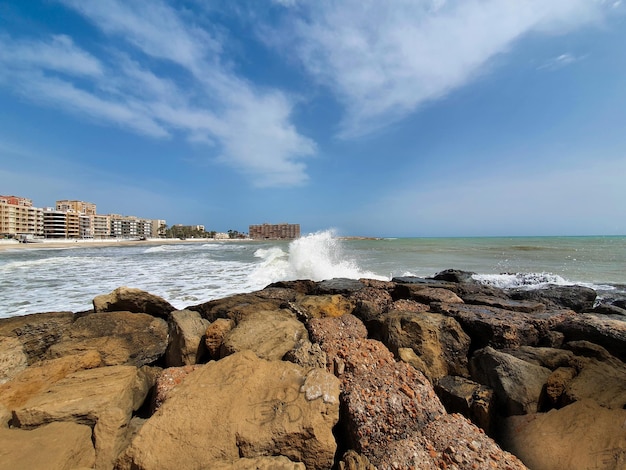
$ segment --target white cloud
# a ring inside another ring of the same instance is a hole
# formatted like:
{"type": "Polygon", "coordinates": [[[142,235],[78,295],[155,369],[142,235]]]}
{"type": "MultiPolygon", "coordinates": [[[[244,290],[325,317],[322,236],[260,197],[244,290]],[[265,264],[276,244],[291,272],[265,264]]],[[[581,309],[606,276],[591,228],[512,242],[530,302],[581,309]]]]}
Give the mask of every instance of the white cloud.
{"type": "Polygon", "coordinates": [[[315,153],[315,143],[299,133],[290,120],[294,102],[286,95],[276,90],[259,88],[235,74],[224,62],[221,42],[209,31],[212,25],[197,26],[192,18],[183,17],[187,12],[176,10],[160,0],[151,2],[106,0],[90,2],[62,0],[63,4],[87,18],[111,40],[99,46],[106,52],[97,58],[75,45],[69,36],[55,36],[48,40],[15,40],[0,36],[0,45],[9,44],[12,48],[0,48],[0,82],[30,99],[153,137],[168,137],[178,131],[194,142],[206,143],[219,162],[232,166],[249,177],[256,186],[287,186],[301,184],[307,180],[304,159],[315,153]]]}
{"type": "Polygon", "coordinates": [[[557,70],[572,64],[581,60],[585,60],[586,56],[582,56],[578,57],[570,53],[565,53],[550,59],[546,61],[536,69],[541,70],[548,70],[552,71],[557,70]]]}
{"type": "Polygon", "coordinates": [[[307,70],[321,82],[329,86],[347,108],[341,134],[347,137],[364,134],[402,118],[425,102],[436,99],[465,84],[484,71],[492,58],[508,49],[516,40],[533,31],[556,33],[564,32],[588,23],[601,20],[606,9],[602,2],[586,0],[529,0],[521,1],[499,0],[400,0],[385,4],[372,0],[347,0],[340,2],[320,0],[289,14],[284,27],[285,47],[296,52],[307,70]]]}

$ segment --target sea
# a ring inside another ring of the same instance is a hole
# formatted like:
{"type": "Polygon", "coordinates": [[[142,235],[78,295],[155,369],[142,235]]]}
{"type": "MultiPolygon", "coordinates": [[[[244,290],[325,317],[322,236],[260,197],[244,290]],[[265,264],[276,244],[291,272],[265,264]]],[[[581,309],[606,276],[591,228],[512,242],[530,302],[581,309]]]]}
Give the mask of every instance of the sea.
{"type": "Polygon", "coordinates": [[[97,247],[84,244],[68,248],[48,246],[0,250],[0,318],[52,311],[82,312],[92,308],[92,298],[123,286],[138,288],[163,297],[178,309],[235,294],[258,290],[276,281],[301,279],[366,278],[385,280],[403,276],[429,277],[449,268],[471,271],[479,282],[504,288],[536,289],[549,285],[582,285],[596,289],[600,302],[626,298],[626,236],[571,237],[398,238],[360,239],[338,237],[331,229],[306,235],[293,241],[198,241],[97,247]]]}

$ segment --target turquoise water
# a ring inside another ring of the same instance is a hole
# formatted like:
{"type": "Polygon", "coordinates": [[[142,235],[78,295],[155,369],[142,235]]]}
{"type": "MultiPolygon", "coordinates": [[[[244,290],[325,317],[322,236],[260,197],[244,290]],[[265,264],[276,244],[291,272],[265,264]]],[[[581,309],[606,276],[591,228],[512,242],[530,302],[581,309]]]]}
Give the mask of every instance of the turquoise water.
{"type": "Polygon", "coordinates": [[[547,284],[578,284],[593,287],[603,298],[626,298],[626,237],[417,238],[358,240],[336,239],[330,230],[306,236],[292,242],[263,242],[241,241],[102,247],[51,248],[47,247],[0,251],[0,317],[48,311],[82,311],[90,308],[93,297],[122,286],[139,288],[163,297],[178,309],[236,293],[253,291],[279,280],[308,279],[319,280],[337,277],[390,279],[395,276],[413,275],[427,277],[449,268],[475,272],[477,280],[497,286],[535,288],[547,284]]]}

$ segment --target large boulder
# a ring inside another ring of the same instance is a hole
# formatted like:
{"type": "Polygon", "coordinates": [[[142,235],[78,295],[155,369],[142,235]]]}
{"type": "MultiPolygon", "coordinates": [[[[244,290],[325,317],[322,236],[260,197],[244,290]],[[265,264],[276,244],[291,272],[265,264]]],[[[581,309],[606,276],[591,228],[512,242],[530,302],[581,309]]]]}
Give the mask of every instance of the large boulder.
{"type": "Polygon", "coordinates": [[[469,419],[477,426],[490,434],[493,430],[492,426],[495,424],[495,416],[493,392],[490,388],[478,383],[463,377],[453,376],[447,376],[440,379],[435,386],[435,391],[446,409],[448,413],[459,413],[469,419]]]}
{"type": "Polygon", "coordinates": [[[551,330],[566,320],[576,316],[575,312],[568,310],[554,310],[534,313],[516,312],[500,308],[482,305],[439,303],[431,303],[431,310],[455,318],[472,338],[472,348],[477,349],[489,346],[499,349],[506,348],[515,348],[525,345],[540,345],[544,343],[551,343],[551,330]]]}
{"type": "Polygon", "coordinates": [[[514,289],[509,291],[509,296],[515,300],[527,300],[539,302],[553,308],[560,308],[571,309],[577,312],[587,311],[592,309],[597,295],[596,291],[590,288],[581,286],[560,286],[553,285],[538,289],[514,289]]]}
{"type": "Polygon", "coordinates": [[[227,334],[236,326],[234,320],[225,318],[219,318],[208,325],[204,335],[205,346],[210,358],[213,359],[219,359],[221,347],[227,334]]]}
{"type": "Polygon", "coordinates": [[[531,313],[544,311],[547,307],[542,303],[531,300],[514,300],[503,297],[498,297],[491,295],[487,295],[483,293],[471,294],[462,296],[465,303],[477,305],[484,305],[518,312],[531,313]]]}
{"type": "Polygon", "coordinates": [[[307,318],[332,317],[338,317],[343,315],[352,313],[356,305],[344,296],[337,294],[327,294],[325,295],[310,295],[304,296],[298,300],[295,304],[299,311],[304,313],[307,318]]]}
{"type": "Polygon", "coordinates": [[[284,456],[295,462],[303,462],[307,469],[327,469],[332,467],[336,445],[332,430],[338,419],[339,407],[339,384],[337,379],[320,369],[305,369],[288,362],[262,360],[249,350],[200,367],[188,375],[153,416],[144,424],[118,462],[116,469],[129,469],[160,470],[203,467],[212,468],[212,462],[233,461],[241,457],[284,456]]]}
{"type": "Polygon", "coordinates": [[[317,283],[316,290],[316,294],[350,294],[360,290],[366,287],[364,283],[359,280],[344,278],[334,278],[332,279],[324,280],[317,283]]]}
{"type": "Polygon", "coordinates": [[[538,411],[539,401],[544,386],[551,373],[549,369],[527,362],[505,353],[497,351],[490,347],[476,351],[470,362],[470,371],[473,379],[493,389],[495,394],[496,400],[500,413],[505,416],[534,413],[538,411]]]}
{"type": "Polygon", "coordinates": [[[0,337],[10,337],[17,338],[22,345],[22,350],[27,357],[29,364],[45,358],[46,352],[50,346],[58,341],[61,337],[64,331],[71,325],[75,318],[73,313],[69,312],[48,312],[0,319],[0,337]]]}
{"type": "Polygon", "coordinates": [[[7,429],[0,428],[0,467],[4,469],[53,470],[64,470],[84,468],[93,468],[95,461],[95,454],[92,442],[92,431],[89,426],[68,422],[54,422],[33,430],[7,429]]]}
{"type": "Polygon", "coordinates": [[[383,341],[391,351],[398,355],[401,348],[411,348],[423,363],[424,368],[418,367],[431,381],[447,375],[468,375],[467,364],[467,357],[470,346],[470,338],[453,318],[438,314],[426,313],[417,314],[409,312],[392,311],[378,317],[381,322],[381,336],[383,341]]]}
{"type": "Polygon", "coordinates": [[[22,405],[32,397],[42,392],[56,382],[70,374],[80,370],[96,368],[102,365],[100,354],[95,351],[87,351],[80,354],[42,361],[34,364],[17,374],[8,382],[0,385],[0,403],[11,409],[22,405]]]}
{"type": "Polygon", "coordinates": [[[571,317],[555,326],[555,329],[563,333],[566,341],[586,340],[597,344],[605,348],[609,353],[623,361],[626,361],[626,321],[616,319],[602,315],[586,314],[580,314],[571,317]]]}
{"type": "Polygon", "coordinates": [[[199,312],[202,317],[212,322],[219,318],[231,319],[238,322],[248,314],[263,311],[280,310],[285,303],[282,299],[265,298],[255,293],[246,293],[244,294],[238,294],[221,299],[217,299],[201,304],[193,306],[189,306],[185,309],[199,312]]]}
{"type": "Polygon", "coordinates": [[[133,412],[143,404],[149,390],[154,385],[154,376],[148,369],[138,369],[133,366],[113,366],[79,371],[69,375],[53,384],[43,392],[30,398],[25,404],[13,410],[13,424],[22,428],[29,429],[56,421],[73,422],[94,427],[94,437],[96,452],[96,468],[111,468],[114,460],[122,449],[126,439],[126,431],[133,412]]]}
{"type": "Polygon", "coordinates": [[[288,351],[292,350],[301,338],[308,338],[308,334],[304,325],[298,321],[293,313],[287,310],[276,310],[272,311],[261,311],[248,314],[225,337],[221,347],[221,357],[245,350],[252,350],[261,358],[271,360],[281,360],[288,351]]]}
{"type": "Polygon", "coordinates": [[[47,355],[51,358],[73,355],[92,350],[100,353],[104,365],[131,365],[140,366],[153,363],[164,355],[168,342],[168,327],[165,321],[147,314],[126,312],[110,312],[108,313],[93,313],[78,318],[64,333],[61,339],[49,348],[47,355]]]}
{"type": "Polygon", "coordinates": [[[93,299],[94,312],[106,312],[127,311],[135,313],[143,313],[166,319],[171,312],[177,310],[168,302],[162,298],[139,289],[121,286],[110,293],[97,296],[93,299]]]}
{"type": "Polygon", "coordinates": [[[165,354],[166,366],[171,367],[196,364],[202,357],[206,351],[204,339],[204,335],[209,324],[208,320],[203,319],[198,312],[187,310],[173,311],[168,318],[169,334],[169,342],[165,354]]]}
{"type": "Polygon", "coordinates": [[[560,409],[554,409],[546,413],[541,413],[524,416],[515,416],[506,420],[503,447],[516,455],[530,468],[545,470],[586,470],[590,469],[619,470],[626,468],[626,433],[623,426],[626,421],[626,409],[607,409],[590,400],[583,400],[560,409]]]}

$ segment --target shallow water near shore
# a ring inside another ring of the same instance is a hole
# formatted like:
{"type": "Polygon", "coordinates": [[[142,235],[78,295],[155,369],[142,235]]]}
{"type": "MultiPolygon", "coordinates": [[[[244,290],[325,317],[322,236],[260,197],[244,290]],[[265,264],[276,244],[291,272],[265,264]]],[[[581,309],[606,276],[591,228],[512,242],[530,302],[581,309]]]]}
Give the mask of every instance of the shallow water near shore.
{"type": "Polygon", "coordinates": [[[537,288],[547,284],[592,286],[604,298],[626,298],[626,237],[529,237],[354,239],[338,239],[330,230],[309,235],[291,242],[263,241],[241,241],[100,247],[7,249],[0,252],[0,318],[47,311],[82,311],[90,309],[92,298],[121,286],[135,287],[163,297],[176,307],[180,308],[237,293],[254,291],[278,280],[309,279],[318,281],[335,277],[389,279],[395,276],[431,276],[445,269],[452,268],[475,272],[479,281],[502,287],[537,288]]]}

